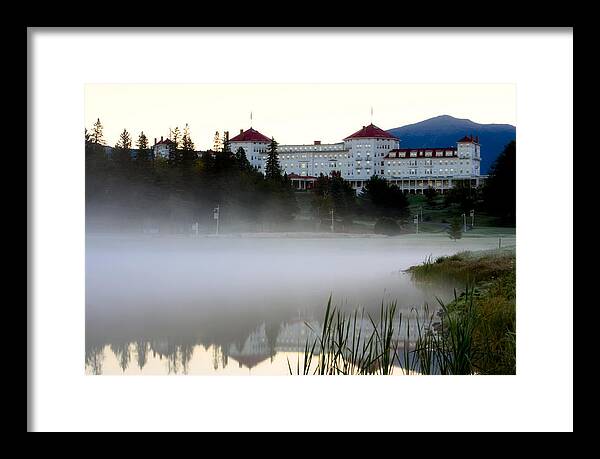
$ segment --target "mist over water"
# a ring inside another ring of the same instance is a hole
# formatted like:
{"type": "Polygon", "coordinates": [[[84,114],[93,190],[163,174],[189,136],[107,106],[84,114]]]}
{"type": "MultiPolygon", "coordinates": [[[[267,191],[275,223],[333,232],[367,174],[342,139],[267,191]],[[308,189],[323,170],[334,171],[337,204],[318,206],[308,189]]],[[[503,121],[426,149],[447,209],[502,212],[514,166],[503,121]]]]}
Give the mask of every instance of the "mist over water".
{"type": "Polygon", "coordinates": [[[287,359],[295,361],[298,350],[302,350],[309,331],[305,321],[319,327],[328,298],[332,294],[332,304],[350,311],[364,307],[367,312],[377,313],[382,302],[397,301],[399,311],[406,315],[427,303],[434,309],[437,303],[436,296],[446,301],[453,297],[453,285],[417,285],[404,270],[427,259],[466,250],[495,248],[498,238],[464,238],[456,242],[444,237],[329,237],[314,235],[283,237],[200,236],[100,235],[87,234],[86,243],[86,373],[91,374],[236,374],[288,374],[287,359]]]}

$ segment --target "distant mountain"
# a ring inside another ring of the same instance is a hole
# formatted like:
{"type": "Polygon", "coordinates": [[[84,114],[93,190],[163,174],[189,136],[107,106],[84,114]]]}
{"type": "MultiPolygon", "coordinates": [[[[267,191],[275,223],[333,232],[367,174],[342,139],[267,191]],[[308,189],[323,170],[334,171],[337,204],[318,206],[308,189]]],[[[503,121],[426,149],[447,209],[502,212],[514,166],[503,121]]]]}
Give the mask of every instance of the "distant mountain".
{"type": "Polygon", "coordinates": [[[479,136],[481,148],[481,173],[486,174],[496,158],[502,151],[505,145],[516,138],[516,127],[508,124],[479,124],[467,119],[460,119],[447,115],[441,115],[424,121],[388,130],[393,135],[400,138],[400,148],[416,148],[456,146],[457,140],[467,135],[479,136]]]}

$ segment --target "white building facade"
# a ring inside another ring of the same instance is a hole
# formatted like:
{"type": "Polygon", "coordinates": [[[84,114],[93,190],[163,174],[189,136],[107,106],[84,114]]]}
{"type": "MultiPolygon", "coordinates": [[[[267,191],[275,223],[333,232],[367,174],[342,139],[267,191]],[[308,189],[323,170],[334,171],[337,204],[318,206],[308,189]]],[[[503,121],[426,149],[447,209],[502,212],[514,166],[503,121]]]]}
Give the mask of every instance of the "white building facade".
{"type": "Polygon", "coordinates": [[[470,180],[472,186],[477,187],[484,178],[480,174],[480,166],[481,158],[479,141],[477,137],[465,136],[457,142],[457,147],[406,149],[395,149],[388,152],[381,162],[381,168],[378,174],[402,189],[412,192],[421,193],[429,187],[442,191],[451,188],[456,181],[463,181],[470,180]]]}
{"type": "MultiPolygon", "coordinates": [[[[380,176],[397,185],[407,192],[419,193],[430,186],[441,191],[453,187],[452,181],[472,179],[474,185],[478,187],[480,179],[480,146],[477,138],[471,136],[460,139],[456,147],[409,149],[400,149],[400,140],[371,123],[338,143],[324,144],[315,140],[313,144],[291,145],[278,145],[278,157],[282,170],[293,178],[294,186],[303,189],[321,174],[326,175],[337,172],[358,191],[364,186],[364,182],[374,176],[380,176]]],[[[230,139],[231,151],[236,152],[239,147],[243,148],[250,163],[264,174],[268,148],[272,140],[251,128],[246,131],[241,130],[239,135],[230,139]]]]}
{"type": "Polygon", "coordinates": [[[168,139],[164,139],[163,139],[162,135],[159,142],[155,137],[154,141],[153,150],[154,158],[161,158],[168,159],[171,149],[173,142],[168,139]]]}

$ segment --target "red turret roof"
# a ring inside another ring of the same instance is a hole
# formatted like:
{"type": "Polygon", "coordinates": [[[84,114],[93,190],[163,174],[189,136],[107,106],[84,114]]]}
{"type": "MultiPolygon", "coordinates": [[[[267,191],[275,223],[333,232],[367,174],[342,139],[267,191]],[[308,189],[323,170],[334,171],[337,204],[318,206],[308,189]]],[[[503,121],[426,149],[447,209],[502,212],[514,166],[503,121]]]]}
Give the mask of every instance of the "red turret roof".
{"type": "Polygon", "coordinates": [[[471,135],[469,136],[465,136],[456,142],[459,143],[479,143],[479,137],[474,137],[471,135]]]}
{"type": "Polygon", "coordinates": [[[156,145],[165,144],[173,144],[174,142],[169,139],[164,139],[164,141],[161,137],[161,140],[156,143],[156,145]]]}
{"type": "Polygon", "coordinates": [[[386,138],[397,139],[396,137],[378,127],[371,123],[371,124],[367,126],[363,126],[363,128],[349,136],[344,139],[345,140],[353,138],[386,138]]]}
{"type": "Polygon", "coordinates": [[[271,139],[257,131],[252,128],[247,130],[234,137],[229,140],[231,142],[270,142],[271,139]]]}

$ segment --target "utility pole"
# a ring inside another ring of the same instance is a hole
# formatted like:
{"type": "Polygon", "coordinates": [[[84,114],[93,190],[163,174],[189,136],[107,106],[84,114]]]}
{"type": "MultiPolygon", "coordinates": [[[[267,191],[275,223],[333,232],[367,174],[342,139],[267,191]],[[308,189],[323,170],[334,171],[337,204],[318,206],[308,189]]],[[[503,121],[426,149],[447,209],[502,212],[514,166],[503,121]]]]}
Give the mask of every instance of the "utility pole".
{"type": "Polygon", "coordinates": [[[216,221],[216,235],[219,235],[219,214],[220,210],[219,209],[219,205],[217,205],[217,206],[213,211],[213,216],[216,221]]]}
{"type": "Polygon", "coordinates": [[[463,218],[463,231],[465,232],[467,231],[466,222],[466,214],[464,213],[462,214],[463,218]]]}
{"type": "Polygon", "coordinates": [[[473,208],[470,212],[471,220],[471,226],[473,229],[474,225],[474,210],[473,208]]]}
{"type": "Polygon", "coordinates": [[[419,218],[418,214],[414,216],[413,223],[417,224],[416,225],[416,234],[418,234],[419,233],[418,228],[419,218]]]}
{"type": "Polygon", "coordinates": [[[334,230],[334,209],[332,208],[330,212],[331,214],[331,231],[333,234],[334,230]]]}

